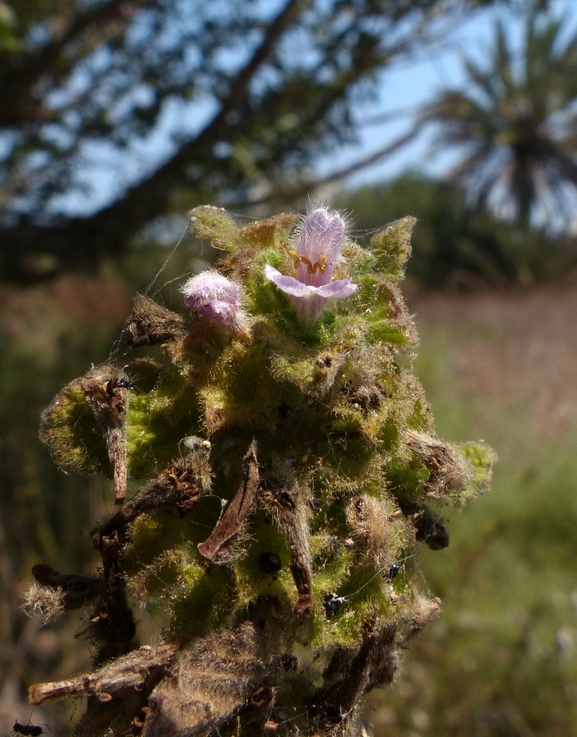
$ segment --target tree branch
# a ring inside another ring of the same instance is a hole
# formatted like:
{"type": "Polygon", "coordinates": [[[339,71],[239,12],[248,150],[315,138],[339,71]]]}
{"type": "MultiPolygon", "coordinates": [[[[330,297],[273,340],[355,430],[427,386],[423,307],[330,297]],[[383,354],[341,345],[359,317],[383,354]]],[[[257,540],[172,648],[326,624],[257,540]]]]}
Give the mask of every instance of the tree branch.
{"type": "Polygon", "coordinates": [[[165,212],[174,187],[186,183],[188,167],[192,161],[202,160],[227,125],[227,117],[243,100],[256,73],[270,57],[284,33],[298,18],[302,0],[288,0],[281,12],[269,23],[261,43],[247,63],[234,78],[218,112],[199,134],[183,146],[150,176],[131,188],[117,201],[88,218],[72,218],[62,226],[46,227],[26,224],[2,230],[3,270],[16,280],[29,281],[52,277],[65,264],[70,267],[87,263],[103,254],[119,254],[135,233],[154,218],[165,212]],[[26,259],[45,252],[57,258],[53,270],[37,275],[30,271],[26,259]]]}
{"type": "Polygon", "coordinates": [[[348,176],[364,169],[391,155],[415,137],[422,129],[416,124],[410,131],[392,143],[383,147],[363,158],[351,164],[336,170],[325,176],[305,181],[291,187],[281,189],[276,189],[257,199],[235,201],[226,203],[227,208],[245,208],[277,201],[286,201],[293,200],[334,181],[342,180],[348,176]]]}
{"type": "Polygon", "coordinates": [[[38,111],[43,105],[42,100],[33,99],[32,92],[40,77],[50,72],[50,68],[59,57],[64,48],[87,29],[107,21],[127,0],[110,0],[104,4],[91,6],[75,15],[59,37],[50,41],[33,51],[5,55],[7,63],[0,76],[0,86],[4,103],[0,115],[0,125],[7,127],[17,126],[28,121],[47,117],[38,115],[38,111]]]}

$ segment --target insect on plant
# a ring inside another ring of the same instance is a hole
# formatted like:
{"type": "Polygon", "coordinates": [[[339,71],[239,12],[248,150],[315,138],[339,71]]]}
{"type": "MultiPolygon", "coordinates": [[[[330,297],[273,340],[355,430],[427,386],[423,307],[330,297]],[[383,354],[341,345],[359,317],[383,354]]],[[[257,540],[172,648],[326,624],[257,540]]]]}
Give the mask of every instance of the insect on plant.
{"type": "MultiPolygon", "coordinates": [[[[360,588],[346,597],[337,595],[336,593],[331,593],[326,596],[323,603],[327,618],[331,619],[338,614],[342,606],[359,594],[366,586],[370,584],[372,580],[385,572],[386,568],[379,570],[360,588]]],[[[407,561],[416,554],[411,554],[392,564],[387,571],[388,580],[392,581],[404,567],[407,561]]]]}
{"type": "Polygon", "coordinates": [[[43,734],[47,733],[43,728],[43,726],[28,724],[24,725],[16,721],[13,726],[13,733],[22,735],[28,737],[38,737],[43,734]]]}

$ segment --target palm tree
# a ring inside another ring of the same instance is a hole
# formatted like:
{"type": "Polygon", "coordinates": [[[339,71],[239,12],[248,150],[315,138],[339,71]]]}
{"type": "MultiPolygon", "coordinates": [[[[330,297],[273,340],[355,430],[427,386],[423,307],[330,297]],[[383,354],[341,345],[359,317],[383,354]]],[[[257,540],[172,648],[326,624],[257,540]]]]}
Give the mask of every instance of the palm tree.
{"type": "Polygon", "coordinates": [[[440,130],[436,143],[438,147],[462,147],[463,157],[449,175],[465,189],[473,205],[484,207],[491,206],[504,215],[513,216],[526,228],[534,218],[559,224],[559,215],[566,220],[577,205],[577,65],[577,32],[566,40],[562,40],[563,20],[543,20],[539,13],[533,12],[528,16],[525,26],[523,53],[515,59],[501,23],[496,25],[490,64],[485,68],[470,59],[463,60],[469,79],[466,91],[448,91],[422,112],[423,120],[438,124],[440,130]]]}

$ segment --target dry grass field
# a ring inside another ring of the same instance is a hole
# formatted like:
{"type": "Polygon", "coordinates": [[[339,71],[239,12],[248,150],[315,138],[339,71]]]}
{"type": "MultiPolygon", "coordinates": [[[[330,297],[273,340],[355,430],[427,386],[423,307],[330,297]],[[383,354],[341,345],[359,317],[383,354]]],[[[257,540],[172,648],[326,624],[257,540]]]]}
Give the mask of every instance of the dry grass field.
{"type": "Polygon", "coordinates": [[[446,349],[445,361],[456,382],[455,391],[462,397],[480,397],[485,402],[506,412],[524,412],[535,433],[543,439],[554,438],[567,431],[577,422],[577,284],[558,286],[551,285],[524,291],[484,292],[459,295],[424,293],[413,294],[409,299],[411,310],[415,315],[425,352],[434,341],[441,341],[446,349]]]}
{"type": "Polygon", "coordinates": [[[577,288],[566,285],[511,292],[482,292],[463,295],[415,293],[408,297],[422,339],[416,363],[434,410],[439,436],[453,440],[484,437],[499,453],[492,491],[450,518],[451,545],[446,551],[421,553],[424,574],[433,593],[444,599],[442,613],[405,659],[393,690],[371,696],[376,737],[564,737],[577,733],[577,335],[577,288]]]}

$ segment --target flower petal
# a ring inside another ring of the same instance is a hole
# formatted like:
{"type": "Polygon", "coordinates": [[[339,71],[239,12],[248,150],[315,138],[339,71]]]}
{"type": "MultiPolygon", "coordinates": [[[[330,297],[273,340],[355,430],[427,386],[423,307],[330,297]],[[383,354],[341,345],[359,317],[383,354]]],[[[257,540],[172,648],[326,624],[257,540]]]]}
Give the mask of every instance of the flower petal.
{"type": "Polygon", "coordinates": [[[265,277],[274,283],[282,291],[289,295],[301,298],[305,298],[310,294],[311,288],[296,279],[292,277],[281,274],[278,270],[266,263],[264,270],[265,277]]]}
{"type": "Polygon", "coordinates": [[[335,298],[343,298],[351,295],[357,290],[358,285],[351,282],[347,279],[334,281],[328,284],[315,289],[315,293],[320,296],[330,299],[335,298]]]}
{"type": "Polygon", "coordinates": [[[318,287],[329,283],[334,269],[341,259],[340,252],[344,239],[345,227],[345,221],[339,213],[324,207],[318,207],[307,214],[303,222],[297,251],[299,255],[307,260],[300,263],[297,272],[297,279],[308,285],[318,287]],[[314,267],[319,264],[323,266],[322,270],[314,267]],[[313,271],[309,264],[313,265],[313,271]]]}

